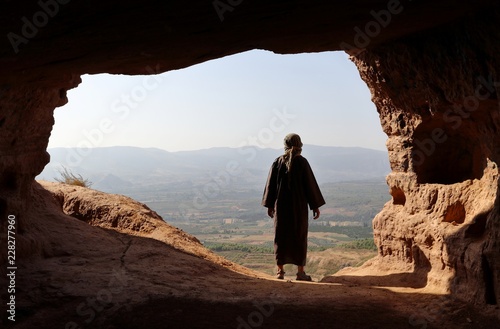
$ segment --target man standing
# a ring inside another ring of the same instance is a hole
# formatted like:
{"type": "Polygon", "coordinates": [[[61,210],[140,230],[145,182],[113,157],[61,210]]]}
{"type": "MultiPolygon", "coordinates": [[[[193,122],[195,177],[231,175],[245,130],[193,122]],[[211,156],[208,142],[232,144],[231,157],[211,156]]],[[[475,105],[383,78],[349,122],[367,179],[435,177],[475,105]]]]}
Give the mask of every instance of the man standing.
{"type": "Polygon", "coordinates": [[[262,205],[268,208],[268,215],[274,219],[275,232],[274,247],[278,269],[277,278],[284,279],[283,265],[288,264],[298,265],[298,270],[296,280],[311,281],[311,277],[305,273],[304,268],[306,262],[308,225],[308,206],[313,212],[314,220],[320,217],[319,209],[325,202],[308,161],[301,154],[303,144],[298,134],[287,134],[284,140],[284,154],[276,159],[270,169],[263,196],[262,205]]]}

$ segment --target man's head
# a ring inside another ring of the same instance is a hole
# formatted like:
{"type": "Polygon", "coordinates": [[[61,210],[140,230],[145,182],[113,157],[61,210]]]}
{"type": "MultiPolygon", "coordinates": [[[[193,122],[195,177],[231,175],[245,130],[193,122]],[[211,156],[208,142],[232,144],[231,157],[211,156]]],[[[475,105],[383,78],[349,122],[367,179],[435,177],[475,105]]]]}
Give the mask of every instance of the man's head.
{"type": "Polygon", "coordinates": [[[300,149],[301,149],[303,145],[301,141],[301,139],[299,135],[294,133],[289,133],[291,134],[286,135],[284,139],[284,146],[285,150],[290,149],[293,147],[300,149]]]}

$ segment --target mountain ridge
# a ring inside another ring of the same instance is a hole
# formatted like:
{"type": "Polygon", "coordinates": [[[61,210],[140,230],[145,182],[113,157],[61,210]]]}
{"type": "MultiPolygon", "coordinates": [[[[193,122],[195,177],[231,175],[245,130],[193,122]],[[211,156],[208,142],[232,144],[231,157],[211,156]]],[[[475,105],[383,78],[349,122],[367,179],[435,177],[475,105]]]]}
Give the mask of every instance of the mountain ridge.
{"type": "MultiPolygon", "coordinates": [[[[218,175],[230,176],[231,180],[239,186],[256,187],[260,188],[264,182],[270,166],[274,160],[282,154],[282,150],[249,146],[239,148],[223,147],[215,147],[206,149],[171,152],[157,148],[146,148],[130,146],[114,146],[95,148],[65,148],[61,147],[47,149],[52,159],[37,179],[52,180],[59,176],[59,171],[64,167],[76,174],[80,174],[94,183],[93,187],[108,192],[116,192],[128,186],[138,186],[167,185],[174,189],[180,185],[196,185],[207,181],[218,175]]],[[[359,147],[343,147],[304,145],[303,156],[307,158],[320,184],[332,182],[378,178],[382,178],[390,172],[387,152],[359,147]]]]}

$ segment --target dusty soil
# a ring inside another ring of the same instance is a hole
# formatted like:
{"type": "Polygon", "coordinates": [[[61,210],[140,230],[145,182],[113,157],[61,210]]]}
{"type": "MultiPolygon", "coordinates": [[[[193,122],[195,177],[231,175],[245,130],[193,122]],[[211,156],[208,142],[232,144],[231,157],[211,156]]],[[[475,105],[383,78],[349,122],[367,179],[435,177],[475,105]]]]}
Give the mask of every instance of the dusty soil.
{"type": "MultiPolygon", "coordinates": [[[[97,204],[108,202],[108,212],[118,197],[84,189],[55,184],[43,183],[44,188],[35,185],[35,199],[30,215],[37,218],[32,227],[24,228],[23,239],[31,242],[30,257],[19,258],[16,323],[3,320],[7,328],[196,328],[429,328],[497,328],[500,323],[495,306],[478,308],[436,293],[422,285],[412,273],[366,273],[362,276],[347,275],[325,278],[324,282],[296,282],[291,275],[280,281],[234,264],[210,252],[194,239],[163,222],[150,219],[154,229],[143,232],[121,228],[120,221],[113,227],[93,226],[84,221],[64,214],[61,209],[78,195],[80,205],[90,198],[97,204]]],[[[147,213],[143,205],[122,197],[120,207],[147,213]]],[[[99,206],[92,213],[99,214],[99,206]]]]}

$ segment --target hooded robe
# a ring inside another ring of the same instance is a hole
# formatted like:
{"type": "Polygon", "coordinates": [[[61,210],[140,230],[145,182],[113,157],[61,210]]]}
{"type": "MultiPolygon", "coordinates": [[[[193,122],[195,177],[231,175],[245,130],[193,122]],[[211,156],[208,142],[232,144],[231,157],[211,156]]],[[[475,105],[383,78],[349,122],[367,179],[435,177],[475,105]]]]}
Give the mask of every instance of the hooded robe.
{"type": "Polygon", "coordinates": [[[308,220],[308,205],[311,210],[316,209],[325,204],[325,202],[311,168],[307,160],[299,154],[292,159],[291,173],[288,172],[285,162],[284,156],[278,157],[271,166],[263,195],[262,206],[275,209],[274,218],[275,233],[274,246],[277,265],[294,264],[298,266],[305,266],[307,250],[308,220]]]}

